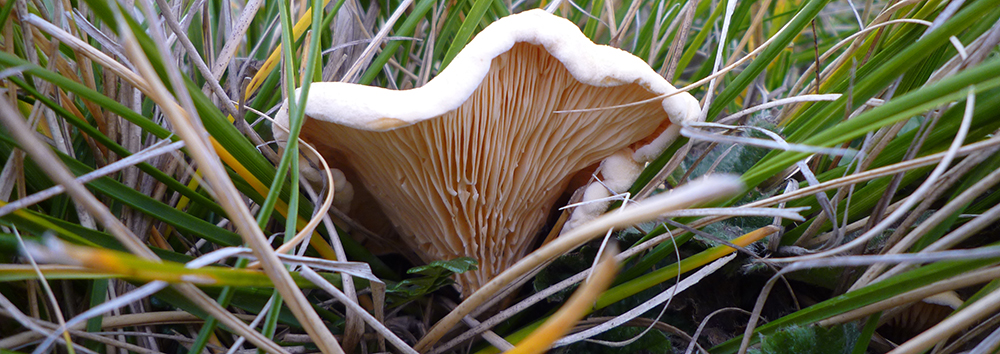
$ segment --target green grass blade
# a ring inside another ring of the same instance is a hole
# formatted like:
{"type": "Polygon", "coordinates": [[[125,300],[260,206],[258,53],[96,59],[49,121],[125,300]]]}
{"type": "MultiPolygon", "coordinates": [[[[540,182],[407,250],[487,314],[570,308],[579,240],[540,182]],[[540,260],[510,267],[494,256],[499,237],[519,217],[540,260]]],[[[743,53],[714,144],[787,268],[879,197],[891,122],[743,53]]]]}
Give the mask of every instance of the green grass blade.
{"type": "MultiPolygon", "coordinates": [[[[367,85],[371,83],[382,70],[403,43],[399,41],[390,41],[385,46],[381,53],[373,60],[371,64],[359,80],[359,83],[367,85]]],[[[409,14],[394,34],[397,36],[408,36],[412,35],[417,25],[435,5],[435,0],[418,0],[413,11],[409,14]]]]}
{"type": "MultiPolygon", "coordinates": [[[[974,86],[980,92],[1000,85],[1000,60],[992,60],[923,88],[906,94],[848,121],[843,122],[827,130],[814,134],[802,143],[814,146],[833,146],[859,137],[883,126],[907,119],[926,110],[951,101],[962,100],[970,86],[974,86]]],[[[765,158],[742,177],[748,187],[756,186],[770,176],[775,174],[799,160],[809,155],[808,153],[787,151],[778,153],[772,158],[765,158]]]]}
{"type": "Polygon", "coordinates": [[[809,0],[793,18],[786,29],[778,34],[774,41],[766,48],[730,83],[720,92],[712,102],[707,114],[707,120],[712,121],[719,113],[754,81],[772,61],[782,53],[785,49],[819,13],[829,1],[827,0],[809,0]]]}
{"type": "Polygon", "coordinates": [[[491,4],[492,0],[475,0],[471,9],[466,15],[465,19],[452,41],[450,46],[441,63],[441,70],[443,70],[458,53],[462,50],[472,37],[473,33],[482,24],[485,15],[491,4]]]}
{"type": "MultiPolygon", "coordinates": [[[[928,265],[893,277],[872,285],[835,297],[789,315],[780,318],[758,327],[754,333],[769,334],[780,328],[792,325],[806,325],[839,314],[878,302],[934,282],[953,277],[964,272],[980,268],[997,263],[1000,259],[976,259],[970,260],[940,262],[928,265]]],[[[728,354],[735,353],[739,348],[742,335],[710,349],[711,353],[728,354]]],[[[756,342],[757,337],[753,338],[751,343],[756,342]]]]}

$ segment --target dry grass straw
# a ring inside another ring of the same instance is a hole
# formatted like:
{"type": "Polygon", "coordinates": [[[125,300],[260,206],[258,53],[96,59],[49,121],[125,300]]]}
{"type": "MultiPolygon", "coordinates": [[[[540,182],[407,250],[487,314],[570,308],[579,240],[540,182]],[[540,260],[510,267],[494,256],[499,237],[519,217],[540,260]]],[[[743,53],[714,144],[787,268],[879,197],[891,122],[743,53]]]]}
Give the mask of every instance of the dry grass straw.
{"type": "MultiPolygon", "coordinates": [[[[198,164],[205,178],[215,192],[216,199],[227,213],[229,218],[262,263],[264,272],[274,280],[275,287],[282,295],[291,310],[302,323],[304,329],[316,339],[321,351],[328,354],[343,352],[332,335],[292,280],[287,270],[278,258],[246,206],[242,201],[242,196],[236,189],[206,138],[207,134],[203,127],[191,119],[198,116],[185,90],[176,91],[185,110],[174,101],[161,82],[153,80],[150,84],[152,90],[150,98],[157,102],[174,128],[177,135],[185,141],[192,156],[198,164]]],[[[128,31],[121,31],[126,40],[126,48],[140,72],[151,78],[158,76],[146,60],[144,54],[128,31]]],[[[168,66],[168,73],[173,87],[185,87],[178,71],[168,66]]],[[[253,342],[262,341],[262,335],[252,330],[248,333],[241,333],[253,342]]],[[[162,42],[163,38],[154,28],[153,38],[162,42]]],[[[151,14],[151,6],[144,6],[147,16],[151,14]]],[[[277,352],[285,352],[280,348],[268,348],[277,352]]]]}
{"type": "Polygon", "coordinates": [[[611,284],[620,266],[615,258],[618,252],[617,247],[612,245],[605,250],[602,257],[587,280],[581,285],[559,310],[530,335],[513,348],[504,352],[508,354],[540,354],[546,352],[578,322],[585,315],[596,300],[611,284]]]}
{"type": "MultiPolygon", "coordinates": [[[[869,169],[878,156],[883,156],[906,128],[906,120],[871,130],[870,136],[858,140],[861,153],[850,164],[858,169],[838,177],[820,176],[828,169],[815,161],[829,161],[815,156],[809,163],[800,163],[800,171],[818,176],[803,187],[753,201],[735,210],[725,208],[663,213],[715,195],[685,194],[684,190],[674,192],[686,200],[654,205],[656,197],[625,209],[633,211],[628,218],[613,213],[531,255],[446,315],[416,346],[417,351],[442,353],[487,331],[495,324],[529,307],[546,295],[586,278],[586,271],[525,299],[480,324],[471,315],[498,301],[494,295],[509,291],[554,258],[612,228],[660,218],[696,216],[700,218],[675,231],[673,237],[737,215],[775,217],[776,226],[798,219],[801,209],[757,209],[835,192],[832,197],[820,202],[822,209],[809,223],[794,247],[778,247],[779,233],[774,236],[774,251],[804,252],[826,249],[825,252],[771,260],[788,264],[778,274],[806,267],[869,266],[863,276],[850,289],[878,287],[880,281],[915,268],[914,262],[994,255],[989,248],[949,254],[957,243],[979,233],[1000,216],[1000,207],[985,208],[983,213],[949,229],[940,240],[917,254],[908,254],[939,222],[944,222],[980,198],[998,182],[997,172],[987,174],[945,202],[948,191],[985,161],[989,161],[1000,145],[996,135],[978,141],[964,141],[974,118],[976,87],[965,90],[966,110],[948,151],[921,156],[918,153],[935,130],[930,122],[903,158],[883,166],[869,169]],[[895,182],[880,192],[882,201],[868,215],[854,215],[851,197],[855,187],[885,176],[895,176],[895,182]],[[854,258],[833,256],[855,252],[887,227],[898,227],[885,245],[876,245],[874,251],[882,255],[854,258]],[[902,175],[938,164],[929,177],[920,177],[918,191],[902,195],[902,175]],[[442,346],[434,344],[462,319],[473,327],[442,346]],[[840,241],[854,231],[866,234],[847,244],[840,241]]],[[[140,128],[130,125],[117,126],[118,118],[90,100],[74,97],[42,79],[36,89],[44,96],[57,98],[56,101],[83,118],[76,105],[86,108],[102,130],[116,140],[120,135],[133,135],[121,143],[136,155],[115,162],[116,157],[90,139],[84,139],[98,163],[93,174],[78,177],[69,172],[53,152],[52,148],[73,156],[72,140],[67,139],[69,128],[37,100],[26,118],[12,103],[17,103],[19,87],[8,85],[9,100],[0,103],[0,118],[32,159],[59,186],[30,196],[25,191],[21,162],[17,149],[5,164],[0,190],[5,195],[17,193],[19,200],[0,207],[0,215],[28,207],[63,189],[82,208],[75,212],[81,226],[102,226],[132,253],[155,261],[157,258],[139,238],[134,223],[142,223],[142,213],[123,213],[124,223],[82,185],[183,145],[227,219],[245,240],[303,328],[324,354],[343,351],[286,271],[286,264],[307,265],[302,272],[347,306],[347,336],[359,337],[364,329],[363,320],[401,352],[416,353],[384,326],[383,302],[375,298],[375,317],[360,307],[349,275],[343,293],[315,276],[313,260],[290,261],[277,255],[311,237],[321,221],[333,237],[332,253],[338,260],[347,256],[338,242],[333,221],[326,215],[333,198],[332,186],[308,223],[290,242],[273,251],[245,203],[245,194],[234,187],[185,90],[169,93],[128,28],[121,31],[122,38],[109,38],[88,21],[88,10],[67,9],[68,1],[54,1],[55,10],[75,10],[75,15],[58,21],[43,7],[33,10],[27,1],[15,1],[17,20],[9,19],[4,29],[5,48],[13,48],[13,26],[19,26],[27,62],[38,64],[48,59],[46,68],[72,78],[95,90],[94,75],[103,75],[104,94],[139,112],[146,97],[156,104],[154,113],[164,116],[181,141],[164,148],[143,149],[140,128]],[[46,125],[51,136],[40,141],[35,124],[46,125]],[[58,44],[69,48],[76,58],[59,53],[58,44]]],[[[734,85],[728,78],[746,67],[791,27],[773,25],[780,17],[768,17],[777,6],[768,0],[741,14],[744,22],[733,22],[737,2],[728,2],[720,18],[703,23],[697,1],[678,3],[674,7],[640,1],[616,3],[607,0],[602,6],[575,16],[572,7],[558,0],[550,8],[587,21],[587,15],[600,24],[594,32],[613,46],[634,48],[648,42],[649,52],[642,58],[672,79],[697,23],[723,39],[694,50],[716,55],[710,61],[699,56],[688,66],[705,66],[704,77],[679,75],[694,82],[681,90],[705,90],[707,112],[717,87],[734,85]],[[652,27],[656,35],[641,39],[639,34],[646,21],[657,21],[652,27]],[[747,26],[737,44],[728,26],[747,26]],[[673,34],[675,39],[668,49],[665,42],[673,34]]],[[[893,44],[887,39],[899,38],[901,28],[926,27],[929,34],[960,10],[961,1],[943,2],[934,10],[938,16],[918,18],[927,2],[906,0],[890,3],[875,13],[879,3],[867,2],[861,15],[852,3],[850,30],[821,39],[823,54],[795,64],[803,75],[788,75],[777,90],[788,93],[783,98],[764,91],[759,105],[752,96],[764,88],[757,80],[716,122],[744,124],[772,112],[776,120],[788,125],[813,106],[853,100],[856,70],[870,63],[872,56],[863,53],[893,44]],[[849,70],[850,84],[845,92],[833,92],[836,77],[849,70]]],[[[434,47],[449,49],[449,43],[441,43],[440,32],[454,34],[455,28],[449,28],[448,18],[469,15],[444,4],[435,4],[415,33],[392,36],[424,2],[405,0],[393,9],[369,9],[369,13],[349,3],[344,17],[365,26],[378,23],[378,31],[363,28],[365,39],[338,37],[334,44],[369,43],[358,55],[327,59],[326,65],[332,68],[348,64],[342,78],[352,82],[379,60],[380,50],[391,41],[407,40],[409,53],[389,58],[379,79],[384,86],[417,87],[435,75],[441,54],[434,47]]],[[[162,52],[151,54],[168,63],[186,58],[184,70],[200,73],[206,79],[205,88],[222,101],[220,110],[241,118],[242,105],[233,105],[225,90],[233,90],[241,45],[248,33],[259,30],[260,17],[270,7],[264,1],[247,0],[235,22],[225,14],[226,36],[203,37],[206,48],[197,48],[188,26],[199,11],[208,11],[205,1],[196,2],[181,19],[172,10],[175,5],[165,0],[136,3],[144,18],[162,18],[165,23],[149,23],[149,35],[162,52]],[[219,83],[228,68],[230,88],[219,83]]],[[[824,326],[843,323],[908,304],[943,290],[960,289],[1000,278],[995,266],[979,268],[893,296],[893,298],[845,311],[816,323],[824,326]]],[[[945,80],[986,60],[1000,40],[1000,23],[972,39],[955,34],[947,42],[955,54],[937,65],[924,86],[945,80]]],[[[998,309],[1000,298],[994,291],[899,348],[895,352],[921,352],[998,309]]],[[[191,284],[179,284],[174,288],[237,334],[268,352],[283,353],[288,351],[244,324],[248,316],[236,316],[191,284]]],[[[39,320],[39,305],[58,309],[58,304],[31,304],[26,314],[1,296],[4,317],[15,317],[31,330],[0,339],[2,349],[32,342],[52,333],[60,324],[39,320]]],[[[141,353],[155,352],[156,346],[140,338],[153,337],[149,334],[120,332],[118,336],[84,332],[81,324],[70,327],[62,342],[71,336],[141,353]],[[136,345],[126,342],[126,337],[137,337],[136,345]]],[[[103,328],[201,322],[185,312],[126,314],[103,317],[103,328]]],[[[689,142],[637,196],[647,196],[682,165],[688,172],[679,181],[682,185],[695,166],[684,166],[684,155],[703,146],[689,142]]],[[[844,108],[844,120],[853,120],[871,110],[894,102],[896,89],[905,83],[887,84],[880,93],[858,106],[844,108]]],[[[748,140],[726,140],[730,134],[742,139],[734,129],[722,134],[702,134],[725,150],[712,164],[710,172],[725,166],[722,161],[737,153],[748,140]]],[[[669,238],[665,235],[628,250],[616,259],[623,260],[669,238]]],[[[166,79],[172,87],[183,87],[181,70],[168,64],[166,79]]],[[[128,171],[119,179],[137,190],[144,190],[137,171],[128,171]]],[[[248,96],[261,85],[266,75],[256,76],[242,93],[248,96]]],[[[815,26],[828,31],[837,24],[838,19],[824,19],[815,26]]],[[[927,115],[927,120],[942,120],[947,106],[927,115]]],[[[7,68],[0,75],[4,79],[17,76],[21,69],[7,68]]],[[[975,350],[984,350],[995,342],[997,331],[975,350]]],[[[277,65],[278,49],[261,70],[277,65]]],[[[306,30],[305,22],[295,24],[294,38],[306,30]]],[[[640,323],[666,329],[668,325],[654,320],[640,323]]],[[[819,45],[793,49],[820,52],[819,45]]],[[[31,294],[41,291],[35,283],[28,284],[31,294]]],[[[177,199],[177,195],[161,194],[156,199],[177,199]]],[[[70,346],[69,349],[89,353],[85,346],[70,346]]],[[[159,336],[165,340],[181,340],[183,336],[159,336]]],[[[498,335],[491,343],[507,343],[498,335]]],[[[50,268],[36,268],[44,275],[50,268]]],[[[768,291],[761,292],[760,306],[768,291]]],[[[262,47],[270,51],[269,40],[262,47]]]]}

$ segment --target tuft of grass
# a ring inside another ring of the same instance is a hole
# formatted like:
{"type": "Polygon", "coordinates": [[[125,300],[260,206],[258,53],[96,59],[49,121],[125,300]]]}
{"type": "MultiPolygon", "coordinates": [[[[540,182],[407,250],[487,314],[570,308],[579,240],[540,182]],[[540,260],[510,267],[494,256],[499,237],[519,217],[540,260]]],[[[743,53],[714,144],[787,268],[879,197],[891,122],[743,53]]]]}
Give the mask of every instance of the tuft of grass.
{"type": "MultiPolygon", "coordinates": [[[[682,137],[645,168],[629,192],[641,199],[712,173],[735,173],[746,186],[740,195],[713,204],[711,214],[674,216],[613,233],[624,245],[621,272],[588,312],[592,322],[606,321],[662,292],[688,273],[736,251],[738,260],[673,297],[663,311],[649,311],[598,338],[635,339],[665,353],[693,348],[714,353],[783,352],[793,343],[822,341],[842,350],[920,352],[935,348],[991,351],[998,343],[995,317],[1000,256],[997,237],[1000,130],[1000,6],[989,0],[866,1],[782,0],[733,2],[729,0],[529,1],[484,0],[294,1],[46,1],[0,0],[0,119],[0,256],[0,350],[7,352],[49,351],[108,353],[118,350],[170,353],[257,349],[269,352],[414,352],[414,345],[425,352],[490,351],[518,343],[566,301],[562,295],[585,277],[598,244],[556,252],[570,260],[545,271],[535,284],[484,311],[441,342],[421,329],[446,317],[459,299],[449,288],[450,277],[476,266],[465,259],[414,265],[395,255],[376,255],[356,238],[362,231],[330,209],[332,178],[316,187],[300,173],[300,156],[313,157],[308,142],[299,142],[303,100],[311,82],[341,80],[396,89],[419,87],[437,75],[484,26],[509,14],[541,7],[574,21],[591,40],[630,51],[676,85],[702,100],[708,124],[684,127],[682,137]],[[901,343],[888,343],[878,327],[914,302],[944,291],[956,291],[966,304],[901,343]],[[274,142],[268,117],[289,97],[290,129],[282,150],[274,142]],[[797,220],[777,211],[746,215],[747,208],[806,208],[797,220]],[[732,307],[747,312],[720,322],[709,315],[732,307]],[[329,283],[340,287],[343,297],[327,292],[329,283]]],[[[603,343],[563,347],[597,353],[620,350],[603,343]]]]}

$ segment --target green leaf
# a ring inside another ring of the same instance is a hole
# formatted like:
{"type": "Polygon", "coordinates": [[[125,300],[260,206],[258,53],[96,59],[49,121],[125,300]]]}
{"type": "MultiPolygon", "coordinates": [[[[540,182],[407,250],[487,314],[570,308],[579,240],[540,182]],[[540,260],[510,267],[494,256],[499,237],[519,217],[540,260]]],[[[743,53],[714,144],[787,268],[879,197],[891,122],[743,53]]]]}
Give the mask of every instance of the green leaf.
{"type": "Polygon", "coordinates": [[[475,259],[468,257],[462,257],[451,260],[443,261],[442,260],[430,262],[429,264],[412,268],[407,271],[408,274],[435,275],[435,276],[448,273],[455,274],[460,274],[468,271],[477,269],[477,263],[475,259]]]}
{"type": "Polygon", "coordinates": [[[412,268],[406,272],[409,274],[417,274],[421,277],[406,279],[394,284],[387,284],[387,294],[393,297],[393,303],[403,303],[416,298],[423,296],[446,286],[453,284],[452,276],[458,274],[477,269],[477,263],[474,259],[466,257],[443,261],[434,261],[426,265],[412,268]]]}
{"type": "Polygon", "coordinates": [[[859,330],[852,324],[843,324],[828,328],[814,326],[802,327],[793,325],[782,329],[770,335],[762,336],[761,343],[761,348],[750,351],[751,353],[768,354],[838,354],[850,352],[859,335],[859,330]]]}

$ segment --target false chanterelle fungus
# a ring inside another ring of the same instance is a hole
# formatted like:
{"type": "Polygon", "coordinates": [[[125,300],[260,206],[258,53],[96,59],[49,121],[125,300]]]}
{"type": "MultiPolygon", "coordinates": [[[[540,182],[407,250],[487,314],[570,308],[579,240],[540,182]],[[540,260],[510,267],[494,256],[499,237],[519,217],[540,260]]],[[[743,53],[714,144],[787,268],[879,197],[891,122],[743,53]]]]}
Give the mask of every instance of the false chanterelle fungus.
{"type": "MultiPolygon", "coordinates": [[[[556,203],[577,173],[599,173],[604,183],[587,186],[584,201],[627,190],[644,163],[656,157],[678,134],[680,122],[698,119],[700,111],[697,101],[686,92],[655,100],[649,100],[677,90],[638,58],[622,50],[590,42],[573,23],[538,9],[498,20],[479,33],[438,76],[420,88],[398,91],[345,83],[313,83],[307,102],[301,138],[317,147],[329,161],[355,183],[355,198],[368,194],[375,199],[403,241],[424,261],[471,257],[479,261],[479,270],[459,276],[462,293],[466,296],[526,254],[556,203]]],[[[573,215],[570,224],[603,212],[608,203],[596,203],[573,215]]],[[[287,126],[287,113],[282,108],[275,123],[287,126]]],[[[276,139],[283,140],[287,134],[275,128],[276,139]]]]}

